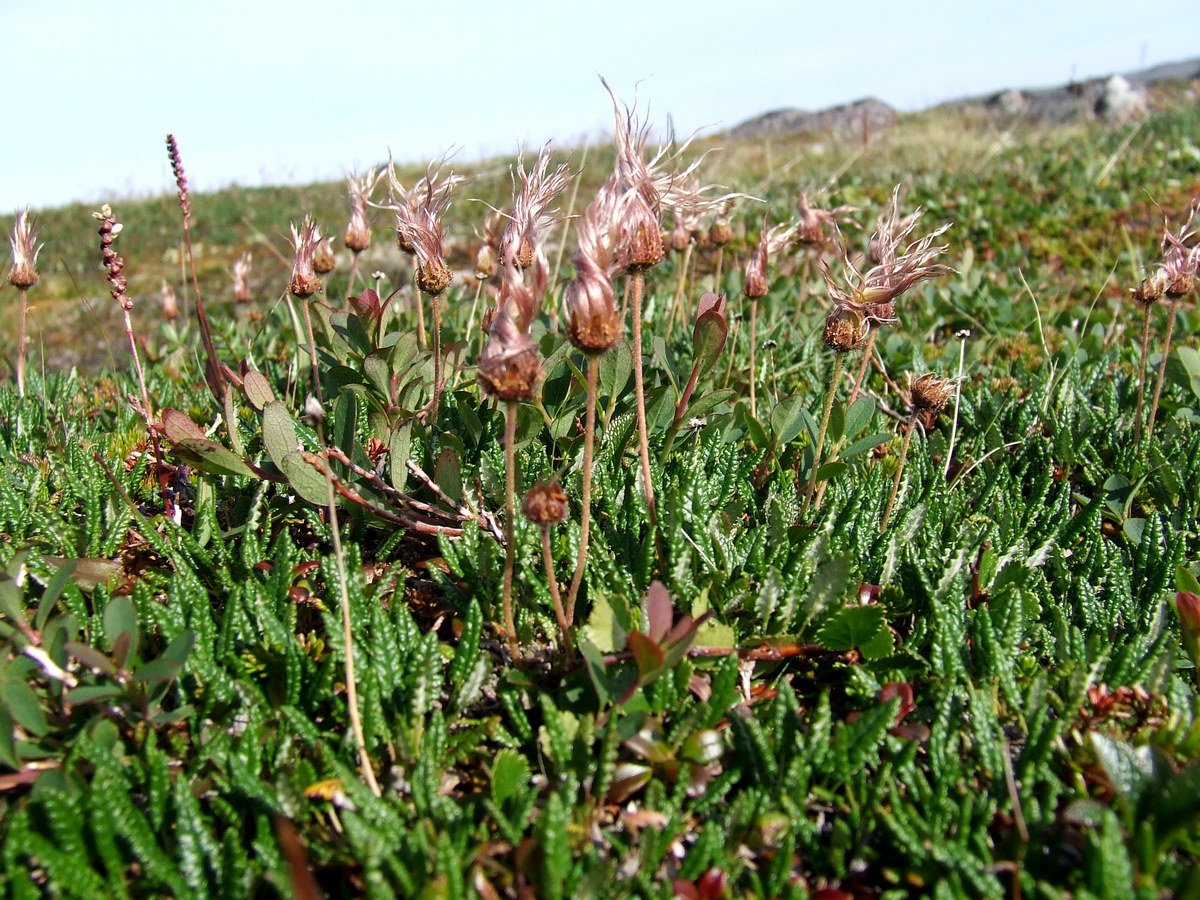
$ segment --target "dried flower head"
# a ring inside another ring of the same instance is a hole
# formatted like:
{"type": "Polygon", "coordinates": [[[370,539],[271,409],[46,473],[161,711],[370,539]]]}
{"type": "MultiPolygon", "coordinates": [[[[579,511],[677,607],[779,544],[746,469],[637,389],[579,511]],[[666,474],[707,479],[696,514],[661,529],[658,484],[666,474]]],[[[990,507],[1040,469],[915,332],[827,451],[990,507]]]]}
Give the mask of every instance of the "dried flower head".
{"type": "Polygon", "coordinates": [[[694,176],[705,155],[682,167],[681,158],[691,143],[690,139],[677,146],[672,137],[647,161],[646,150],[649,139],[649,126],[636,118],[636,106],[624,107],[603,77],[602,83],[612,99],[614,107],[614,143],[616,158],[612,179],[614,192],[619,195],[629,192],[634,195],[620,207],[622,239],[619,244],[621,270],[643,268],[655,265],[664,255],[659,221],[664,207],[682,216],[699,216],[720,206],[736,195],[711,196],[709,192],[720,189],[714,185],[700,186],[694,176]]]}
{"type": "Polygon", "coordinates": [[[845,305],[835,305],[827,316],[822,335],[823,344],[838,353],[845,353],[861,348],[865,343],[869,332],[870,324],[864,315],[852,307],[845,305]]]}
{"type": "Polygon", "coordinates": [[[325,275],[333,271],[336,265],[332,236],[321,236],[318,229],[316,248],[313,255],[313,264],[315,272],[319,275],[325,275]]]}
{"type": "Polygon", "coordinates": [[[514,180],[513,211],[499,243],[499,257],[502,264],[512,264],[524,269],[533,265],[536,254],[541,252],[541,241],[546,230],[562,219],[551,206],[569,183],[569,167],[564,162],[550,172],[549,144],[541,149],[531,172],[525,170],[522,159],[519,155],[514,180]]]}
{"type": "Polygon", "coordinates": [[[821,269],[830,296],[836,305],[853,309],[869,323],[886,323],[894,320],[893,304],[896,298],[920,281],[954,272],[950,267],[935,262],[936,258],[948,249],[948,244],[934,244],[936,240],[952,226],[948,223],[916,241],[905,244],[919,220],[920,211],[901,220],[898,211],[898,187],[893,194],[892,211],[888,220],[882,220],[874,236],[877,264],[864,274],[854,266],[843,247],[844,284],[838,282],[822,260],[821,269]]]}
{"type": "Polygon", "coordinates": [[[577,254],[574,261],[576,275],[564,292],[564,297],[569,339],[575,347],[587,353],[602,353],[616,344],[622,335],[622,324],[611,279],[604,270],[596,266],[586,257],[577,254]]]}
{"type": "Polygon", "coordinates": [[[36,241],[29,208],[17,216],[10,240],[13,261],[8,276],[9,283],[20,290],[25,290],[34,286],[39,279],[36,264],[41,247],[36,241]]]}
{"type": "Polygon", "coordinates": [[[1130,291],[1132,299],[1146,306],[1151,306],[1159,300],[1165,293],[1169,283],[1168,277],[1165,271],[1159,267],[1130,291]]]}
{"type": "Polygon", "coordinates": [[[541,374],[541,363],[535,342],[518,327],[506,305],[497,313],[489,331],[489,337],[481,356],[478,369],[480,379],[488,392],[502,401],[511,402],[528,400],[533,397],[541,374]]]}
{"type": "Polygon", "coordinates": [[[323,290],[323,285],[315,270],[314,257],[320,237],[318,227],[307,215],[301,227],[298,231],[295,225],[291,225],[292,243],[294,251],[293,271],[289,284],[289,291],[298,298],[305,299],[323,290]]]}
{"type": "Polygon", "coordinates": [[[767,295],[769,288],[767,277],[768,262],[771,256],[777,254],[791,242],[799,226],[795,223],[783,223],[768,229],[765,218],[759,242],[745,267],[743,292],[748,297],[756,299],[767,295]]]}
{"type": "Polygon", "coordinates": [[[611,279],[621,266],[617,256],[622,224],[621,209],[631,201],[632,192],[618,194],[614,179],[610,177],[601,187],[577,223],[577,250],[573,258],[576,275],[564,292],[563,298],[570,340],[574,346],[588,353],[600,353],[612,347],[620,337],[622,326],[611,279]]]}
{"type": "Polygon", "coordinates": [[[249,276],[251,268],[252,258],[250,252],[245,252],[233,263],[233,297],[236,302],[243,303],[248,302],[252,299],[252,295],[249,283],[249,276]]]}
{"type": "Polygon", "coordinates": [[[912,381],[910,387],[911,404],[915,412],[928,414],[934,418],[943,411],[953,394],[956,384],[955,379],[941,377],[932,373],[926,373],[912,381]]]}
{"type": "Polygon", "coordinates": [[[410,189],[403,188],[395,174],[394,168],[390,163],[387,172],[389,187],[389,203],[384,206],[395,214],[398,246],[416,256],[416,282],[419,289],[427,294],[436,295],[444,291],[454,277],[443,258],[444,225],[441,218],[449,207],[451,191],[464,179],[452,174],[442,175],[439,167],[430,166],[425,175],[410,189]]]}
{"type": "Polygon", "coordinates": [[[1200,200],[1191,207],[1188,219],[1176,232],[1164,226],[1164,234],[1162,245],[1163,260],[1160,269],[1163,274],[1166,295],[1173,298],[1183,297],[1191,293],[1195,286],[1197,271],[1200,266],[1200,243],[1188,248],[1187,243],[1197,236],[1197,231],[1194,227],[1200,208],[1200,200]]]}
{"type": "Polygon", "coordinates": [[[368,211],[372,195],[382,176],[378,169],[372,169],[361,176],[347,175],[347,184],[350,207],[349,220],[344,237],[344,246],[356,254],[361,253],[370,247],[371,239],[371,230],[368,211]]]}
{"type": "Polygon", "coordinates": [[[715,246],[724,246],[733,240],[733,232],[729,216],[732,206],[732,201],[724,204],[709,229],[709,239],[715,246]]]}
{"type": "Polygon", "coordinates": [[[552,526],[565,520],[569,511],[567,497],[557,481],[536,483],[526,494],[521,505],[521,512],[531,523],[541,526],[552,526]]]}
{"type": "Polygon", "coordinates": [[[826,243],[833,233],[837,231],[840,224],[852,222],[850,214],[857,211],[855,207],[844,205],[831,210],[816,208],[811,206],[805,193],[801,192],[798,200],[799,218],[795,234],[795,243],[803,245],[818,245],[826,243]]]}

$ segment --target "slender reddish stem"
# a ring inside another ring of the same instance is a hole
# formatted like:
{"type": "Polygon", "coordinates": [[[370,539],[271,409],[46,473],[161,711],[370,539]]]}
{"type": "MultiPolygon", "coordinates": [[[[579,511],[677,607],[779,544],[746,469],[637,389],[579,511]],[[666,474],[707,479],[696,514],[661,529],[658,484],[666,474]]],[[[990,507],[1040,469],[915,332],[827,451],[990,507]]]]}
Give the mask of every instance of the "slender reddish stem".
{"type": "Polygon", "coordinates": [[[575,569],[568,593],[566,616],[568,622],[573,622],[577,598],[586,563],[591,517],[591,495],[598,381],[599,355],[589,354],[587,358],[587,395],[582,476],[581,519],[580,543],[575,569]]]}
{"type": "Polygon", "coordinates": [[[16,374],[19,396],[23,398],[25,394],[25,379],[24,375],[25,365],[26,324],[27,304],[27,293],[23,287],[20,291],[19,306],[18,339],[16,365],[16,374]]]}
{"type": "Polygon", "coordinates": [[[569,631],[570,623],[564,610],[561,596],[554,570],[554,564],[549,526],[542,525],[542,552],[548,587],[551,595],[559,628],[562,648],[569,658],[573,657],[574,653],[569,631]]]}
{"type": "Polygon", "coordinates": [[[1135,418],[1135,444],[1140,443],[1144,426],[1143,421],[1145,385],[1148,357],[1148,350],[1152,304],[1146,302],[1143,306],[1144,311],[1141,341],[1141,351],[1138,384],[1138,394],[1135,418]]]}
{"type": "Polygon", "coordinates": [[[515,450],[517,415],[517,404],[509,401],[506,405],[505,443],[506,480],[506,560],[503,585],[503,612],[506,634],[511,656],[515,660],[520,658],[520,649],[517,639],[512,600],[512,593],[516,551],[515,520],[516,467],[515,450]]]}
{"type": "Polygon", "coordinates": [[[862,360],[861,360],[847,405],[853,404],[858,397],[864,380],[866,371],[870,363],[873,352],[873,347],[877,333],[876,329],[872,329],[868,335],[866,344],[863,350],[862,360]]]}
{"type": "Polygon", "coordinates": [[[1173,332],[1179,301],[1179,296],[1173,296],[1169,307],[1167,327],[1163,345],[1162,354],[1158,370],[1154,394],[1150,409],[1146,432],[1147,439],[1152,436],[1161,395],[1172,340],[1173,332]]]}
{"type": "Polygon", "coordinates": [[[817,481],[816,477],[821,463],[821,456],[830,418],[832,406],[838,381],[842,370],[844,353],[835,352],[835,358],[834,367],[825,399],[823,413],[813,454],[813,466],[807,488],[802,514],[806,513],[812,501],[817,481]]]}
{"type": "Polygon", "coordinates": [[[634,346],[633,351],[636,404],[636,414],[639,442],[639,449],[646,501],[652,528],[657,524],[656,506],[650,466],[643,372],[642,327],[642,304],[644,285],[644,276],[642,272],[636,271],[631,274],[632,283],[631,290],[634,346]]]}

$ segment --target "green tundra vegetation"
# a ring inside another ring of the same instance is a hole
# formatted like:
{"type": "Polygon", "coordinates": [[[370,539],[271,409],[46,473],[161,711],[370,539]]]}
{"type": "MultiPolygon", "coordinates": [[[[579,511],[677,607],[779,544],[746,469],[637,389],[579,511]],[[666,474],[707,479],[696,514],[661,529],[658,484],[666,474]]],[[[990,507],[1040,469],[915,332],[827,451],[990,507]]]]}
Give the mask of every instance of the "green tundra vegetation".
{"type": "Polygon", "coordinates": [[[648,147],[644,122],[616,100],[613,144],[483,163],[381,168],[345,183],[193,193],[173,138],[174,194],[3,218],[12,239],[0,404],[0,883],[9,897],[959,897],[1200,897],[1200,359],[1195,302],[1200,109],[1182,90],[1164,90],[1140,123],[1006,126],[946,109],[903,117],[893,130],[838,138],[789,137],[648,147]]]}

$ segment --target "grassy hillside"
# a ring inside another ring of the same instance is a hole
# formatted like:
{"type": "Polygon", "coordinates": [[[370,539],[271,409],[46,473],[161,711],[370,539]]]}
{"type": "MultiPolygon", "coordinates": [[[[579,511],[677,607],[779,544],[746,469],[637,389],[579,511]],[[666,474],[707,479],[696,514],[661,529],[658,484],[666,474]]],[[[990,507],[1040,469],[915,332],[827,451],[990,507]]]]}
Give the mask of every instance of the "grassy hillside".
{"type": "MultiPolygon", "coordinates": [[[[588,897],[1200,896],[1200,596],[1200,400],[1195,290],[1179,298],[1155,426],[1146,432],[1169,302],[1151,307],[1146,399],[1138,406],[1143,309],[1128,294],[1160,261],[1164,221],[1179,230],[1200,191],[1200,110],[1168,99],[1139,126],[998,130],[942,112],[909,117],[868,144],[792,139],[729,145],[706,160],[703,177],[742,192],[726,247],[700,241],[648,271],[643,316],[651,511],[640,461],[631,336],[599,359],[596,458],[584,463],[588,360],[566,341],[558,300],[572,276],[573,227],[549,233],[550,289],[530,334],[543,360],[537,396],[506,409],[476,379],[489,287],[473,276],[487,204],[510,204],[508,160],[467,167],[445,222],[453,284],[441,300],[446,388],[435,408],[433,351],[417,344],[411,267],[382,211],[358,272],[395,299],[382,315],[345,301],[350,252],[341,252],[322,299],[289,298],[288,226],[308,213],[339,238],[347,216],[343,184],[227,191],[192,197],[193,252],[219,359],[241,375],[220,401],[207,389],[176,197],[114,203],[161,463],[142,417],[119,307],[107,296],[92,210],[75,207],[38,212],[41,281],[33,288],[27,391],[0,384],[0,885],[9,896],[588,897]],[[914,238],[949,222],[948,275],[923,281],[896,300],[896,323],[877,326],[858,399],[851,400],[862,350],[837,357],[821,340],[831,302],[818,263],[840,276],[838,240],[858,265],[898,183],[903,212],[924,208],[914,238]],[[741,273],[763,226],[795,217],[800,190],[821,208],[856,208],[823,246],[789,246],[774,257],[752,326],[741,273]],[[569,514],[546,531],[510,510],[508,472],[520,499],[538,482],[560,481],[569,514]],[[562,638],[554,604],[576,567],[585,469],[592,476],[590,540],[575,619],[562,638]],[[324,419],[304,415],[313,364],[302,319],[312,311],[324,419]],[[949,379],[945,412],[923,408],[913,380],[929,372],[949,379]],[[253,302],[233,303],[229,269],[251,251],[253,302]],[[167,322],[156,300],[167,281],[189,314],[167,322]],[[515,634],[503,627],[507,552],[511,549],[515,634]],[[696,317],[706,289],[729,295],[725,313],[696,317]],[[346,675],[346,620],[356,669],[346,675]]],[[[614,165],[611,147],[571,154],[578,177],[561,202],[579,215],[614,165]]],[[[13,290],[5,307],[6,361],[13,359],[13,290]]]]}

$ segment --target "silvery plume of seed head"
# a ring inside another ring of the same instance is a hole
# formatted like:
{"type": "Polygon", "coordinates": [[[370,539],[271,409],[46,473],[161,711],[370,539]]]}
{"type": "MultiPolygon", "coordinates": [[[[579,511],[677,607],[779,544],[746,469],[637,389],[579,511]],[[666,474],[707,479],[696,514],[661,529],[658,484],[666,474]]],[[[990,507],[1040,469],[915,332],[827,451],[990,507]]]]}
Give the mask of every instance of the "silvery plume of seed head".
{"type": "Polygon", "coordinates": [[[650,135],[649,125],[637,118],[636,102],[632,107],[622,104],[609,84],[600,78],[614,105],[614,128],[613,141],[616,154],[613,173],[614,189],[618,194],[633,193],[630,202],[622,205],[620,260],[622,270],[651,267],[660,261],[664,254],[660,226],[662,211],[666,209],[685,219],[719,209],[726,201],[741,194],[712,195],[721,186],[701,185],[694,176],[707,154],[703,154],[685,166],[681,160],[693,138],[676,145],[672,135],[648,160],[645,155],[650,135]]]}
{"type": "Polygon", "coordinates": [[[10,239],[12,263],[8,276],[9,283],[20,290],[26,290],[37,284],[38,276],[36,265],[41,246],[36,242],[30,210],[27,208],[18,215],[10,239]]]}
{"type": "Polygon", "coordinates": [[[523,157],[519,155],[514,176],[514,194],[512,211],[500,240],[498,249],[501,263],[525,269],[534,265],[536,255],[542,251],[542,241],[547,230],[563,218],[553,204],[570,182],[570,168],[565,162],[551,170],[549,144],[543,146],[531,170],[525,170],[523,157]]]}
{"type": "Polygon", "coordinates": [[[1193,290],[1200,262],[1200,241],[1189,248],[1188,243],[1196,238],[1200,231],[1196,226],[1196,221],[1200,211],[1200,201],[1195,201],[1190,209],[1188,218],[1176,231],[1164,226],[1164,236],[1162,242],[1162,262],[1159,268],[1165,292],[1170,297],[1184,297],[1193,290]]]}
{"type": "Polygon", "coordinates": [[[350,206],[349,220],[343,241],[345,247],[355,253],[360,253],[369,248],[371,241],[371,230],[368,211],[373,193],[383,176],[379,169],[372,169],[361,175],[348,175],[346,179],[350,206]]]}
{"type": "Polygon", "coordinates": [[[430,164],[425,175],[409,188],[405,189],[396,176],[393,164],[390,160],[386,171],[389,190],[389,202],[378,206],[394,212],[397,242],[401,249],[415,255],[417,266],[417,287],[430,295],[440,294],[450,283],[452,274],[443,257],[445,230],[442,218],[450,204],[452,191],[466,179],[452,173],[442,174],[441,164],[430,164]]]}
{"type": "Polygon", "coordinates": [[[901,218],[897,188],[893,195],[892,210],[887,219],[881,221],[871,240],[877,264],[864,273],[851,262],[844,245],[842,249],[843,279],[839,282],[823,260],[819,265],[829,293],[835,307],[853,312],[867,323],[889,323],[895,321],[894,300],[920,281],[953,273],[954,269],[935,261],[950,245],[935,243],[951,226],[949,222],[917,240],[909,240],[920,219],[921,210],[901,218]]]}
{"type": "Polygon", "coordinates": [[[783,223],[768,229],[765,218],[759,241],[745,267],[743,290],[746,296],[755,299],[766,296],[769,290],[768,275],[768,266],[770,258],[785,249],[794,239],[802,223],[783,223]]]}
{"type": "Polygon", "coordinates": [[[569,337],[573,345],[587,353],[601,353],[613,346],[620,338],[622,326],[612,281],[613,277],[624,269],[622,246],[625,218],[629,207],[636,202],[636,192],[619,190],[615,176],[610,176],[603,184],[576,224],[577,248],[572,260],[576,275],[564,291],[563,302],[569,337]]]}
{"type": "Polygon", "coordinates": [[[291,243],[294,251],[292,275],[289,284],[290,293],[300,299],[305,299],[323,290],[323,284],[316,271],[315,258],[321,238],[318,227],[310,216],[306,216],[299,230],[293,223],[290,227],[291,233],[291,243]]]}

